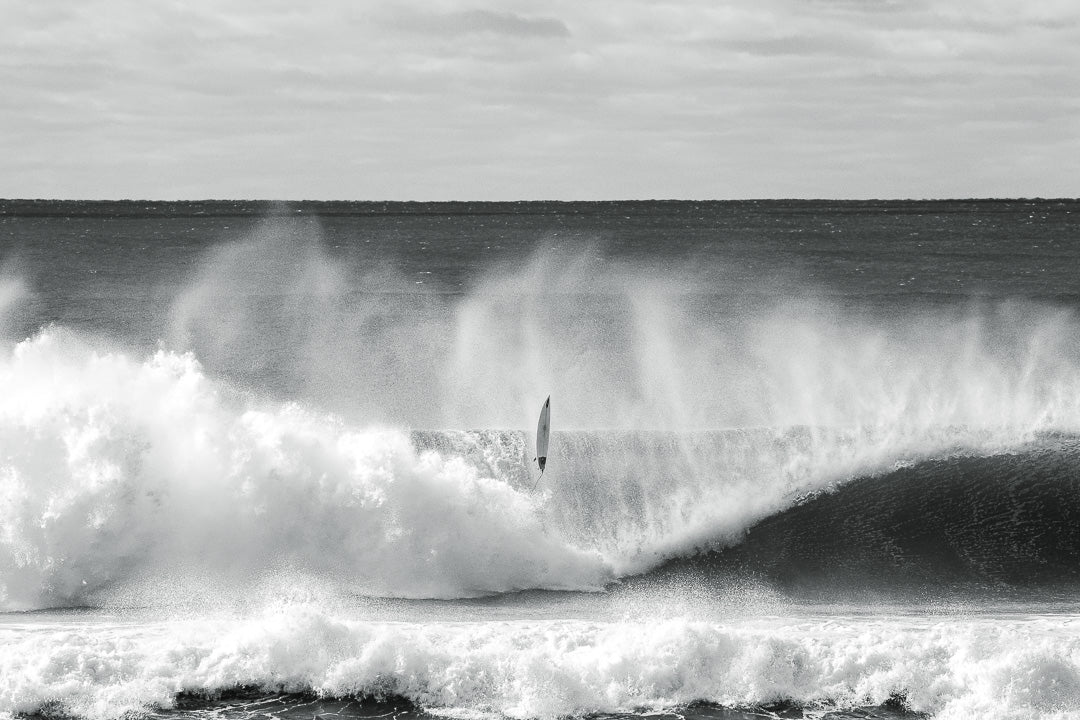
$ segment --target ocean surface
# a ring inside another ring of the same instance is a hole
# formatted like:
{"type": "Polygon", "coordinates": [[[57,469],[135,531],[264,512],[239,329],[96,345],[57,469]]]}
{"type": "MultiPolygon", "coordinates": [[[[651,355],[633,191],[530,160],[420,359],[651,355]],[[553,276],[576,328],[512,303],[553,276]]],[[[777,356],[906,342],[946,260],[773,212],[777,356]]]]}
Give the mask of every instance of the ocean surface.
{"type": "Polygon", "coordinates": [[[1080,200],[832,202],[828,201],[556,203],[72,202],[0,200],[0,717],[79,718],[660,718],[1080,718],[1080,200]],[[537,413],[550,394],[553,435],[543,479],[532,461],[537,413]]]}

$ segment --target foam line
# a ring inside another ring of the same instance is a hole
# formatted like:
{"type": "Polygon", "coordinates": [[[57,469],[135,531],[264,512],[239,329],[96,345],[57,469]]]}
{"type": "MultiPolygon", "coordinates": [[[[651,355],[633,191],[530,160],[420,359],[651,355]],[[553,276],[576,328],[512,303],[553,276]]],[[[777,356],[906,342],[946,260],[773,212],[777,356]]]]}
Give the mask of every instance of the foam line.
{"type": "Polygon", "coordinates": [[[700,700],[728,706],[753,706],[785,700],[810,708],[845,708],[903,698],[910,709],[941,718],[1076,717],[1080,712],[1080,635],[1067,617],[926,618],[802,619],[761,619],[732,624],[655,618],[647,622],[374,623],[335,616],[309,607],[287,607],[245,621],[207,620],[145,624],[0,626],[5,652],[0,655],[0,714],[30,713],[53,701],[80,717],[105,720],[154,704],[168,708],[178,692],[209,692],[256,685],[274,692],[314,692],[329,696],[400,696],[428,708],[516,718],[546,718],[669,708],[700,700]]]}

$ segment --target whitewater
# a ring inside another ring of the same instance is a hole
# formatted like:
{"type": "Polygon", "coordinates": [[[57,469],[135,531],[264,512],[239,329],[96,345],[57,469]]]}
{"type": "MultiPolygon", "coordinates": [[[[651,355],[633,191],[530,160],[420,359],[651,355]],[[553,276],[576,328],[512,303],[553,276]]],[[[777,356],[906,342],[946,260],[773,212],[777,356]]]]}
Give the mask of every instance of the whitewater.
{"type": "MultiPolygon", "coordinates": [[[[885,298],[863,286],[810,283],[804,259],[757,270],[757,257],[690,242],[693,257],[648,242],[617,253],[603,235],[560,241],[552,225],[580,222],[508,207],[501,242],[517,246],[517,258],[486,259],[492,248],[431,242],[432,212],[391,217],[413,242],[403,256],[369,247],[371,211],[345,222],[229,212],[204,220],[199,243],[156,247],[145,238],[188,236],[192,215],[113,208],[104,225],[91,213],[73,219],[97,241],[77,261],[57,243],[60,221],[10,212],[3,220],[12,243],[0,274],[0,609],[0,715],[90,718],[428,715],[523,718],[641,714],[693,717],[1080,717],[1080,529],[1080,321],[1069,301],[1015,291],[1007,253],[991,268],[969,261],[998,291],[922,297],[896,285],[885,298]],[[534,492],[530,426],[548,393],[554,420],[548,471],[534,492]]],[[[439,219],[465,237],[492,216],[455,210],[439,219]]],[[[853,258],[884,267],[897,261],[879,247],[855,248],[853,258]]],[[[674,234],[685,221],[679,206],[658,210],[674,234]]],[[[783,207],[753,210],[744,222],[770,223],[783,207]]],[[[602,204],[590,210],[594,230],[617,216],[602,204]]],[[[821,207],[816,214],[842,224],[849,209],[821,207]]],[[[655,217],[634,232],[656,232],[655,217]]]]}

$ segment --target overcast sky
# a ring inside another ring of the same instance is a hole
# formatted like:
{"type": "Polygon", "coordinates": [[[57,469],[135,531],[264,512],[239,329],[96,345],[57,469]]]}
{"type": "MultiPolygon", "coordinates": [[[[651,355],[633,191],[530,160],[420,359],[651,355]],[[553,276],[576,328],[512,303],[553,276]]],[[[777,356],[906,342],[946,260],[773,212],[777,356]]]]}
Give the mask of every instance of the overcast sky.
{"type": "Polygon", "coordinates": [[[1080,196],[1080,0],[621,0],[434,0],[375,3],[358,0],[0,0],[0,197],[360,199],[608,199],[674,198],[1080,196]]]}

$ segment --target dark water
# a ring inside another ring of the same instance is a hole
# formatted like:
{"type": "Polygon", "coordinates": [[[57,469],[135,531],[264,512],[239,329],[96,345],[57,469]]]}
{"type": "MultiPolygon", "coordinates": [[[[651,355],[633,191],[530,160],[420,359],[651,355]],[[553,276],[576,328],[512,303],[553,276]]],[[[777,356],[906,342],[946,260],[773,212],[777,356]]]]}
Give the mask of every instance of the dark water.
{"type": "Polygon", "coordinates": [[[922,202],[337,203],[0,201],[0,607],[0,716],[125,717],[630,717],[1080,717],[1080,486],[1080,200],[922,202]],[[536,412],[551,394],[553,441],[542,481],[532,463],[536,412]]]}
{"type": "Polygon", "coordinates": [[[1016,596],[1074,599],[1080,584],[1080,448],[1073,439],[1068,444],[1048,443],[1002,455],[932,460],[852,481],[837,488],[815,494],[751,527],[736,545],[673,562],[668,572],[695,572],[707,576],[740,570],[765,577],[788,593],[822,599],[903,596],[1016,596]]]}
{"type": "MultiPolygon", "coordinates": [[[[389,718],[396,720],[436,717],[407,702],[365,699],[329,699],[311,695],[292,695],[270,694],[256,690],[240,690],[212,698],[195,695],[184,696],[173,709],[148,713],[146,717],[163,718],[276,718],[280,720],[338,718],[389,718]]],[[[800,708],[781,703],[767,706],[739,709],[699,704],[682,707],[677,711],[648,714],[660,720],[751,720],[756,718],[799,719],[809,716],[800,708]]],[[[882,707],[854,708],[850,710],[815,713],[811,717],[835,720],[917,718],[926,716],[905,710],[902,702],[898,699],[882,707]]],[[[599,720],[615,720],[639,716],[632,713],[594,715],[599,720]]]]}
{"type": "Polygon", "coordinates": [[[734,293],[721,284],[707,289],[719,295],[733,295],[766,273],[785,277],[800,291],[808,284],[852,304],[964,303],[971,298],[1030,298],[1072,304],[1080,298],[1080,200],[666,202],[543,203],[144,202],[0,201],[0,246],[7,262],[29,276],[40,293],[26,326],[54,321],[87,324],[126,336],[153,333],[154,306],[189,280],[207,250],[224,242],[246,240],[269,225],[284,224],[288,232],[316,235],[332,257],[359,271],[386,263],[408,281],[438,292],[464,293],[492,268],[525,262],[539,247],[584,248],[602,258],[648,262],[652,268],[690,261],[741,287],[734,293]]]}

